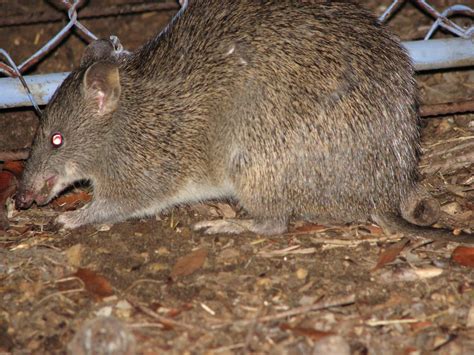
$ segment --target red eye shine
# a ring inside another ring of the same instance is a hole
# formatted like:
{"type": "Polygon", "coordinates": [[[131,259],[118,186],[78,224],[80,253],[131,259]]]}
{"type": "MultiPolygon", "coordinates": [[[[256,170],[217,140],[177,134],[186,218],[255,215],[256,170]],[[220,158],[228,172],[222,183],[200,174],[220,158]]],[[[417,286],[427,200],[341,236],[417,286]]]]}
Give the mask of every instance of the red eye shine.
{"type": "Polygon", "coordinates": [[[51,137],[51,143],[53,147],[54,148],[58,148],[62,146],[63,144],[63,137],[61,133],[57,132],[58,133],[54,133],[51,137]]]}

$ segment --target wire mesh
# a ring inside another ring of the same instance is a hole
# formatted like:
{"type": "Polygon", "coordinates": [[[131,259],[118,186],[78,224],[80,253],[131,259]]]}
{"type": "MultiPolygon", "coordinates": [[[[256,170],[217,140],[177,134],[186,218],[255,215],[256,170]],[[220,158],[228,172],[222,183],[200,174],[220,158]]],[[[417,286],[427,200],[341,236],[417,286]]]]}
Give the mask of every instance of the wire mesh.
{"type": "MultiPolygon", "coordinates": [[[[13,78],[19,78],[37,112],[40,113],[38,105],[35,101],[22,75],[28,71],[31,67],[40,61],[50,52],[62,43],[71,30],[75,29],[89,42],[97,39],[97,36],[81,23],[78,18],[77,9],[85,4],[83,0],[58,0],[64,7],[67,13],[68,21],[62,29],[53,37],[49,40],[38,50],[18,65],[13,60],[5,49],[0,49],[0,55],[4,57],[7,61],[0,61],[0,73],[13,78]]],[[[434,8],[428,1],[422,0],[394,0],[390,4],[379,18],[380,22],[385,22],[395,15],[405,2],[410,1],[416,5],[419,10],[427,14],[433,19],[433,22],[423,39],[427,40],[430,39],[438,29],[442,29],[456,36],[467,39],[474,38],[474,25],[464,27],[451,20],[455,17],[461,16],[468,17],[474,17],[474,10],[468,6],[459,4],[448,7],[441,11],[434,8]]],[[[179,8],[177,3],[146,3],[144,4],[139,4],[140,8],[135,4],[130,9],[145,11],[167,10],[179,8]]],[[[186,9],[188,0],[180,0],[179,5],[182,7],[176,16],[186,9]]],[[[48,20],[48,18],[41,18],[39,22],[48,20]]],[[[9,19],[9,23],[14,23],[15,19],[9,19]]],[[[116,39],[117,46],[120,48],[120,42],[116,39]]],[[[108,13],[113,13],[114,9],[109,9],[108,13]]],[[[22,22],[17,19],[16,25],[22,22]]],[[[121,11],[115,10],[117,14],[121,11]]]]}

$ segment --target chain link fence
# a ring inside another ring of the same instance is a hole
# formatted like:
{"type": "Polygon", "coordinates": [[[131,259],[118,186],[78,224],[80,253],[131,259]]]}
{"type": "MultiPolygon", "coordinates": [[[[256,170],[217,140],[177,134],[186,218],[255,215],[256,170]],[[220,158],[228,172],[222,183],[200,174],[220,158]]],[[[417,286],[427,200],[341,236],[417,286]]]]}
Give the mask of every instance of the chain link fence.
{"type": "MultiPolygon", "coordinates": [[[[418,9],[431,17],[433,21],[432,25],[427,31],[423,41],[416,41],[404,43],[413,59],[417,70],[424,70],[474,65],[474,26],[461,26],[452,19],[456,17],[474,18],[474,9],[466,5],[459,4],[447,7],[441,11],[434,8],[427,0],[394,0],[386,9],[379,18],[380,22],[387,22],[391,17],[395,16],[400,8],[405,2],[410,1],[415,4],[418,9]],[[432,40],[434,33],[440,29],[452,34],[454,38],[432,40]]],[[[10,78],[0,79],[0,92],[4,93],[0,99],[0,108],[27,106],[33,105],[39,114],[39,105],[47,103],[59,84],[64,80],[68,73],[57,73],[42,75],[22,76],[34,65],[45,58],[45,56],[62,43],[70,31],[74,29],[89,43],[98,37],[79,21],[77,11],[83,4],[84,0],[57,0],[67,14],[69,20],[61,30],[38,50],[19,64],[16,64],[6,50],[0,48],[0,55],[4,58],[0,63],[0,73],[10,78]]],[[[180,10],[177,16],[187,7],[187,1],[171,2],[144,3],[118,7],[110,6],[97,11],[88,13],[86,8],[80,13],[88,17],[96,17],[138,12],[168,10],[180,10]]],[[[27,17],[17,16],[2,20],[3,25],[16,25],[37,22],[45,22],[57,19],[54,15],[43,15],[37,17],[31,16],[27,17]]],[[[117,39],[117,46],[121,47],[117,39]]]]}

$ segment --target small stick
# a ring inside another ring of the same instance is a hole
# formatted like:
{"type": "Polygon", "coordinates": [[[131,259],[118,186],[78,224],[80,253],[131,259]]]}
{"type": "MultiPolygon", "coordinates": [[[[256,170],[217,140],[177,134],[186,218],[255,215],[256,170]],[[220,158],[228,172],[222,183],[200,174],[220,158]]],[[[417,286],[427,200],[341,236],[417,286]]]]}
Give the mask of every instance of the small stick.
{"type": "Polygon", "coordinates": [[[319,244],[323,244],[339,246],[347,246],[356,247],[361,244],[364,243],[374,244],[384,242],[397,241],[403,238],[399,235],[392,235],[390,236],[380,237],[374,238],[349,240],[339,239],[320,238],[312,237],[310,239],[312,243],[319,244]]]}
{"type": "MultiPolygon", "coordinates": [[[[163,324],[166,325],[170,326],[174,326],[184,328],[190,330],[197,330],[197,328],[188,324],[183,323],[160,315],[155,312],[152,310],[144,306],[140,305],[136,305],[137,308],[147,315],[157,320],[163,324]]],[[[203,326],[203,325],[199,326],[202,330],[203,326]]]]}
{"type": "Polygon", "coordinates": [[[433,163],[429,165],[420,165],[420,169],[424,175],[430,175],[440,171],[452,171],[463,168],[471,164],[474,160],[474,152],[467,152],[467,153],[454,157],[449,160],[438,163],[433,163]]]}
{"type": "Polygon", "coordinates": [[[420,322],[420,319],[394,319],[392,320],[370,320],[365,322],[366,325],[373,327],[381,326],[385,325],[402,324],[408,324],[420,322]]]}
{"type": "Polygon", "coordinates": [[[440,141],[438,142],[427,146],[427,148],[432,148],[439,145],[455,142],[465,141],[466,140],[470,140],[474,139],[474,136],[460,136],[462,137],[458,137],[440,141]]]}
{"type": "Polygon", "coordinates": [[[311,254],[316,252],[316,248],[311,248],[297,249],[301,246],[297,245],[296,246],[292,246],[281,250],[267,251],[261,251],[256,255],[263,257],[268,257],[266,258],[285,256],[290,255],[303,254],[303,255],[307,254],[311,254]]]}
{"type": "MultiPolygon", "coordinates": [[[[76,288],[78,289],[74,289],[68,290],[55,292],[46,296],[39,301],[37,302],[35,306],[38,307],[38,306],[51,298],[58,297],[62,297],[67,294],[79,293],[82,292],[86,291],[85,288],[76,288]]],[[[65,299],[71,302],[71,301],[66,298],[63,299],[65,299]]]]}
{"type": "Polygon", "coordinates": [[[470,141],[466,139],[464,139],[468,141],[467,142],[463,142],[458,144],[454,146],[449,147],[445,149],[437,149],[431,153],[427,154],[424,155],[424,159],[428,158],[433,159],[433,158],[449,154],[453,154],[453,153],[461,150],[465,150],[465,149],[469,151],[474,150],[470,148],[474,148],[474,137],[473,138],[472,136],[470,141]]]}
{"type": "Polygon", "coordinates": [[[420,110],[420,116],[423,117],[437,116],[442,115],[446,115],[460,113],[474,112],[474,100],[468,100],[470,101],[465,101],[445,103],[425,105],[421,105],[420,110]]]}
{"type": "Polygon", "coordinates": [[[424,317],[420,319],[412,318],[402,319],[380,320],[369,320],[365,322],[365,324],[372,327],[388,325],[397,324],[407,324],[416,323],[424,321],[431,321],[447,313],[446,311],[442,311],[437,313],[424,317]]]}
{"type": "Polygon", "coordinates": [[[212,328],[218,328],[230,325],[244,326],[255,323],[263,323],[293,316],[306,313],[313,311],[325,309],[334,307],[343,306],[349,305],[355,303],[355,296],[356,295],[352,294],[347,296],[343,296],[321,301],[314,304],[302,306],[283,312],[271,315],[250,319],[246,319],[237,321],[233,321],[219,324],[217,324],[212,328]]]}

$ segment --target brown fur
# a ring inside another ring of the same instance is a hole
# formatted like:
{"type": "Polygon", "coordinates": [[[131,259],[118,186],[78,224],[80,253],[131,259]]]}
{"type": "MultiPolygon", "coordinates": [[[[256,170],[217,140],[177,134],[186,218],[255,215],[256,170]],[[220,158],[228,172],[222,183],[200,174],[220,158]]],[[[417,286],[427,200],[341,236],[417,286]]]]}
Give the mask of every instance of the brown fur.
{"type": "Polygon", "coordinates": [[[46,110],[23,181],[23,192],[18,203],[26,206],[33,198],[45,203],[67,185],[79,179],[91,180],[94,190],[94,201],[84,209],[61,216],[60,221],[70,228],[89,223],[112,222],[159,212],[170,205],[211,198],[236,198],[254,218],[250,230],[269,234],[284,232],[289,218],[298,217],[334,223],[344,223],[400,214],[411,222],[418,222],[411,212],[417,210],[412,201],[420,192],[416,182],[419,150],[419,129],[417,111],[417,92],[412,65],[397,39],[369,13],[351,2],[223,0],[194,0],[179,18],[163,33],[129,56],[103,55],[107,45],[92,44],[85,53],[82,65],[67,78],[46,110]],[[53,151],[50,146],[50,134],[62,131],[65,145],[53,151]],[[38,192],[50,175],[59,176],[55,186],[38,198],[38,192]],[[95,72],[103,72],[103,77],[92,80],[85,71],[96,63],[95,72]],[[118,68],[119,82],[113,86],[111,66],[118,68]],[[120,100],[110,99],[107,93],[118,89],[120,100]],[[113,111],[99,111],[100,103],[113,111]]]}

